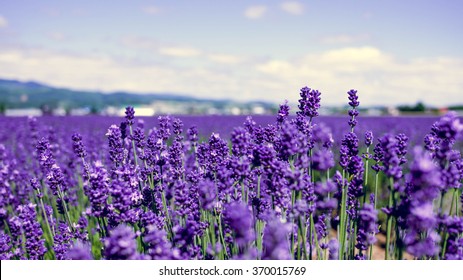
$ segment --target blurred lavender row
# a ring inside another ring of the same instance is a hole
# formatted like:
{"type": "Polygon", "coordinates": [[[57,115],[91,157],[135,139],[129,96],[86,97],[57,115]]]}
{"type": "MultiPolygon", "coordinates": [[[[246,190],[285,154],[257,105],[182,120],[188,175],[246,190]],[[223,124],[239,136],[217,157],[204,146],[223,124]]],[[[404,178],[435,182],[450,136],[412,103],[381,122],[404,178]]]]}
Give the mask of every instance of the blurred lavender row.
{"type": "MultiPolygon", "coordinates": [[[[422,142],[423,137],[428,133],[430,126],[440,118],[433,116],[401,116],[397,117],[373,116],[366,117],[358,116],[358,124],[356,130],[360,136],[367,131],[371,131],[376,135],[380,135],[386,132],[390,132],[395,134],[402,133],[408,135],[412,142],[422,142]]],[[[91,131],[106,130],[111,124],[117,124],[121,122],[120,118],[116,117],[94,116],[84,116],[74,117],[71,116],[67,117],[38,117],[37,119],[40,126],[45,128],[51,126],[60,134],[64,137],[69,138],[77,130],[84,134],[91,133],[91,131]]],[[[205,116],[186,116],[172,116],[182,120],[186,128],[196,126],[201,136],[206,137],[213,133],[218,133],[223,139],[229,139],[233,128],[240,126],[245,122],[246,116],[229,116],[219,115],[215,116],[211,115],[205,116]]],[[[319,116],[316,123],[322,123],[331,129],[333,136],[337,143],[341,140],[346,128],[346,123],[350,117],[348,116],[319,116]]],[[[4,117],[0,116],[0,126],[13,133],[18,132],[17,129],[23,127],[27,121],[27,117],[4,117]]],[[[251,117],[257,124],[262,126],[266,126],[275,122],[275,116],[256,115],[251,117]]],[[[158,117],[137,117],[138,120],[143,120],[146,128],[151,128],[156,126],[158,117]]],[[[13,137],[3,134],[0,137],[1,142],[4,143],[13,137]]],[[[104,137],[101,133],[97,136],[104,137]]],[[[295,116],[289,116],[290,119],[295,116]]]]}

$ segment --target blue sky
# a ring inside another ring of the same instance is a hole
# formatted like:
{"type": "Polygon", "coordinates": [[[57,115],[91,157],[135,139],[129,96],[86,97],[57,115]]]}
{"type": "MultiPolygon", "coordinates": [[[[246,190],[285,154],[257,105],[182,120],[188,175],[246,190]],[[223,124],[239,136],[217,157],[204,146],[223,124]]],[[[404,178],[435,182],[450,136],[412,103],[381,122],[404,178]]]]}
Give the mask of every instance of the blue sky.
{"type": "Polygon", "coordinates": [[[126,90],[138,92],[173,92],[201,97],[230,98],[239,100],[296,101],[301,87],[306,85],[321,90],[323,105],[339,105],[345,103],[346,91],[352,88],[359,89],[361,104],[372,105],[412,104],[419,101],[438,106],[455,103],[463,103],[463,18],[459,14],[463,9],[463,1],[293,1],[289,0],[187,1],[103,1],[1,0],[0,5],[0,77],[44,82],[54,86],[105,91],[126,90]]]}

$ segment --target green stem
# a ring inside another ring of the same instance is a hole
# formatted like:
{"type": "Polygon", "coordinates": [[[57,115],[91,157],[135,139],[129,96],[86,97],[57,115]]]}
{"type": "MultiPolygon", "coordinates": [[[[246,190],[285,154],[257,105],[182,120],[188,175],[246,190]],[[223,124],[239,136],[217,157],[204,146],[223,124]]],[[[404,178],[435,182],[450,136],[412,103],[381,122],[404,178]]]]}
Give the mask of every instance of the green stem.
{"type": "MultiPolygon", "coordinates": [[[[387,224],[386,233],[387,231],[386,239],[385,258],[387,260],[388,260],[390,256],[389,255],[391,238],[392,220],[392,215],[388,214],[387,217],[387,224]]],[[[393,205],[393,197],[394,195],[393,190],[393,186],[394,182],[392,176],[390,179],[390,190],[389,201],[388,205],[389,209],[391,209],[393,205]]]]}
{"type": "Polygon", "coordinates": [[[439,209],[439,213],[443,213],[444,212],[443,209],[443,205],[444,199],[446,192],[444,191],[441,192],[440,200],[439,209]]]}
{"type": "Polygon", "coordinates": [[[216,216],[218,226],[219,238],[222,244],[222,252],[223,250],[225,255],[228,259],[228,254],[226,250],[226,244],[224,238],[222,229],[221,220],[220,216],[216,214],[215,216],[216,216]]]}
{"type": "Polygon", "coordinates": [[[370,245],[369,252],[369,259],[372,260],[373,250],[373,245],[370,245]]]}
{"type": "Polygon", "coordinates": [[[66,202],[65,202],[63,193],[62,192],[60,187],[59,186],[57,187],[58,191],[58,197],[60,198],[62,205],[63,203],[63,207],[65,214],[65,219],[67,219],[67,221],[70,227],[73,232],[75,231],[75,229],[72,223],[67,206],[66,202]]]}
{"type": "MultiPolygon", "coordinates": [[[[136,167],[138,164],[136,149],[135,142],[132,136],[132,145],[134,157],[134,160],[136,167]]],[[[130,135],[133,136],[133,132],[132,125],[129,126],[130,131],[130,135]]]]}
{"type": "Polygon", "coordinates": [[[340,216],[340,239],[341,245],[339,249],[339,259],[342,260],[344,256],[345,249],[346,229],[346,210],[347,190],[347,185],[344,186],[345,171],[343,169],[342,176],[343,180],[342,193],[341,212],[339,216],[340,216]]]}
{"type": "Polygon", "coordinates": [[[247,196],[245,192],[245,189],[244,184],[245,183],[241,182],[241,192],[242,200],[246,205],[247,203],[247,196]]]}
{"type": "MultiPolygon", "coordinates": [[[[366,201],[366,197],[367,193],[368,183],[369,163],[369,159],[367,158],[365,162],[365,174],[364,185],[365,187],[363,199],[363,205],[366,201]]],[[[369,154],[369,147],[367,147],[367,149],[366,153],[369,154]]]]}
{"type": "Polygon", "coordinates": [[[378,184],[379,174],[377,171],[375,178],[375,193],[374,206],[375,210],[377,210],[378,192],[378,184]]]}
{"type": "MultiPolygon", "coordinates": [[[[306,233],[304,229],[305,228],[301,217],[298,218],[299,232],[300,238],[302,245],[302,258],[305,260],[307,260],[308,256],[307,252],[306,233]]],[[[312,256],[312,249],[311,234],[310,234],[309,238],[310,249],[309,247],[310,253],[309,257],[311,260],[312,256]]],[[[297,246],[300,247],[301,245],[297,246]]]]}
{"type": "Polygon", "coordinates": [[[46,225],[49,232],[52,238],[52,244],[53,246],[54,235],[55,237],[55,232],[53,231],[52,230],[48,220],[47,213],[46,213],[42,197],[41,196],[40,190],[37,190],[38,195],[41,207],[42,212],[45,219],[46,225]]]}
{"type": "MultiPolygon", "coordinates": [[[[377,209],[377,205],[378,197],[377,198],[378,186],[379,172],[376,172],[375,178],[375,182],[374,199],[374,207],[375,211],[377,209]]],[[[373,245],[371,245],[369,251],[369,255],[371,261],[373,254],[373,245]]],[[[371,201],[370,202],[371,204],[371,201]]]]}
{"type": "MultiPolygon", "coordinates": [[[[454,205],[455,204],[455,200],[457,200],[457,189],[454,189],[453,195],[452,196],[452,200],[449,212],[449,217],[452,214],[454,205]]],[[[455,214],[457,214],[456,212],[455,214]]]]}
{"type": "Polygon", "coordinates": [[[311,213],[310,217],[311,229],[309,230],[313,231],[313,237],[315,242],[317,257],[318,260],[322,260],[322,256],[320,250],[318,240],[318,235],[316,231],[314,222],[313,213],[311,213]]]}
{"type": "MultiPolygon", "coordinates": [[[[460,216],[460,212],[458,210],[458,199],[457,200],[456,198],[455,203],[455,212],[457,216],[460,216]]],[[[459,190],[457,189],[454,191],[458,194],[456,194],[457,198],[458,198],[459,195],[459,190]]]]}
{"type": "Polygon", "coordinates": [[[441,259],[444,259],[446,251],[447,244],[448,238],[448,232],[446,232],[445,235],[443,244],[442,249],[441,259]]]}

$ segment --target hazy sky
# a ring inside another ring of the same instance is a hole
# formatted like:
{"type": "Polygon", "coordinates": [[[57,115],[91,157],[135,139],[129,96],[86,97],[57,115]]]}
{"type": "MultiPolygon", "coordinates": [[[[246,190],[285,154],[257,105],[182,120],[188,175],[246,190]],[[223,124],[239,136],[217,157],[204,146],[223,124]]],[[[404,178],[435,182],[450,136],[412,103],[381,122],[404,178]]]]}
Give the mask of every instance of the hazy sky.
{"type": "Polygon", "coordinates": [[[370,105],[410,104],[421,101],[434,106],[463,102],[463,1],[398,0],[380,1],[371,0],[357,1],[261,1],[257,0],[211,1],[198,0],[140,1],[119,0],[105,1],[85,0],[73,1],[51,0],[0,0],[0,77],[43,82],[55,86],[106,91],[125,90],[140,92],[173,92],[201,97],[228,98],[240,100],[297,101],[300,88],[305,85],[322,91],[322,104],[339,105],[346,102],[346,91],[352,88],[359,90],[361,104],[370,105]]]}

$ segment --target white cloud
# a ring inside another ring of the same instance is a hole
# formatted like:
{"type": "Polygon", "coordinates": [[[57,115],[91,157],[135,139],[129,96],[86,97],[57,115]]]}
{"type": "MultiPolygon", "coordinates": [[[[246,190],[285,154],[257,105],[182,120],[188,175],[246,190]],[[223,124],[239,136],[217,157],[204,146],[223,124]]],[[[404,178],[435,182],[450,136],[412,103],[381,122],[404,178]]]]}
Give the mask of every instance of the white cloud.
{"type": "Polygon", "coordinates": [[[201,54],[202,53],[198,50],[194,48],[184,47],[162,47],[159,49],[159,53],[163,55],[175,57],[195,57],[201,54]]]}
{"type": "Polygon", "coordinates": [[[160,13],[161,9],[159,7],[155,6],[146,6],[142,8],[142,11],[147,14],[150,15],[155,15],[160,13]]]}
{"type": "Polygon", "coordinates": [[[198,97],[233,98],[239,100],[261,99],[277,102],[287,99],[294,102],[298,100],[299,90],[303,85],[319,89],[322,93],[322,105],[341,105],[347,102],[346,91],[352,88],[358,89],[361,105],[389,105],[401,103],[414,103],[419,100],[435,106],[456,103],[463,103],[463,57],[432,57],[403,60],[372,46],[365,46],[357,48],[340,48],[288,59],[275,58],[264,61],[250,57],[242,57],[224,53],[209,53],[203,50],[182,48],[164,48],[165,55],[161,64],[153,58],[159,57],[159,53],[154,51],[144,57],[144,62],[99,55],[78,55],[39,49],[0,49],[0,77],[41,81],[55,86],[108,91],[121,90],[139,92],[166,92],[191,93],[198,97]],[[192,63],[178,65],[168,58],[173,55],[190,57],[192,63]]]}
{"type": "MultiPolygon", "coordinates": [[[[373,47],[335,49],[315,54],[310,54],[292,61],[274,59],[257,66],[257,70],[279,81],[274,90],[283,90],[288,87],[305,83],[322,91],[322,99],[329,104],[338,104],[345,101],[345,92],[351,88],[359,89],[361,104],[390,105],[400,103],[413,103],[420,100],[433,105],[440,105],[456,103],[463,103],[463,82],[460,78],[463,74],[463,58],[439,57],[420,59],[412,59],[407,61],[399,60],[393,56],[373,47]]],[[[297,94],[294,87],[293,93],[289,100],[296,100],[297,94]]]]}
{"type": "Polygon", "coordinates": [[[201,55],[203,53],[201,51],[195,48],[187,46],[174,44],[167,44],[159,42],[157,39],[147,37],[129,36],[120,39],[120,44],[125,47],[131,49],[138,51],[142,50],[151,53],[155,53],[170,57],[196,57],[201,55]]]}
{"type": "Polygon", "coordinates": [[[263,17],[266,13],[267,11],[267,7],[263,5],[257,5],[255,6],[251,6],[247,8],[246,9],[244,12],[244,16],[249,19],[259,19],[263,17]]]}
{"type": "Polygon", "coordinates": [[[0,28],[4,28],[8,26],[8,22],[6,18],[1,15],[0,16],[0,28]]]}
{"type": "Polygon", "coordinates": [[[0,77],[9,79],[30,80],[40,81],[54,86],[88,90],[116,91],[149,92],[175,92],[185,94],[192,94],[199,97],[209,97],[224,98],[232,96],[238,99],[246,99],[242,92],[243,88],[253,89],[238,81],[234,74],[224,73],[211,68],[189,67],[177,67],[172,65],[146,64],[123,62],[119,59],[99,55],[91,56],[82,56],[43,50],[10,50],[0,49],[0,77]]]}
{"type": "Polygon", "coordinates": [[[297,1],[286,1],[280,4],[281,9],[286,12],[293,15],[301,15],[303,14],[305,9],[303,4],[297,1]]]}

